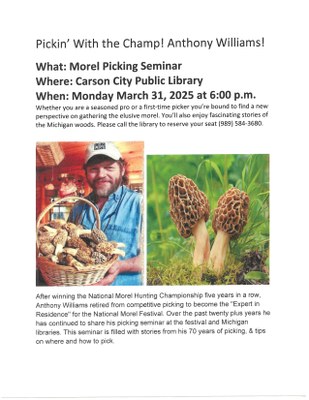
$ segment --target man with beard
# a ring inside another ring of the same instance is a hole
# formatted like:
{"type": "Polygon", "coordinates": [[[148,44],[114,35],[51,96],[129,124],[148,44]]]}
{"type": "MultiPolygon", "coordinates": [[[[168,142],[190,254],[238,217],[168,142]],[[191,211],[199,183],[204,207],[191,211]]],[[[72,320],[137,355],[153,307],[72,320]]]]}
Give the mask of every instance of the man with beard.
{"type": "MultiPolygon", "coordinates": [[[[93,191],[86,197],[99,209],[101,224],[101,229],[106,235],[109,241],[115,241],[125,243],[125,257],[119,257],[118,261],[110,268],[107,274],[98,284],[101,285],[141,285],[142,281],[141,277],[142,261],[140,253],[140,239],[142,218],[141,213],[141,195],[131,190],[125,186],[128,180],[126,173],[126,166],[121,154],[116,146],[110,142],[101,142],[97,143],[91,143],[86,150],[86,154],[84,168],[87,181],[93,191]]],[[[93,209],[84,202],[79,202],[73,207],[68,220],[76,224],[80,224],[86,229],[91,229],[95,226],[96,220],[93,209]]]]}

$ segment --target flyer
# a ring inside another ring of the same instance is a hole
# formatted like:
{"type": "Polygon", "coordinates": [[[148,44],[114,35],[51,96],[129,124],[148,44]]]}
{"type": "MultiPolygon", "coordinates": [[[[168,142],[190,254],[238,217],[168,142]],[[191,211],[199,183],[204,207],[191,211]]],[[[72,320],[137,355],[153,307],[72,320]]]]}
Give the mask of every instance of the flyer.
{"type": "Polygon", "coordinates": [[[3,55],[1,66],[3,91],[2,177],[3,185],[1,200],[3,228],[1,362],[0,396],[4,399],[134,399],[231,398],[300,399],[308,396],[307,293],[307,213],[304,207],[308,194],[306,125],[308,81],[306,1],[272,1],[160,1],[68,1],[48,3],[34,0],[1,4],[3,55]]]}

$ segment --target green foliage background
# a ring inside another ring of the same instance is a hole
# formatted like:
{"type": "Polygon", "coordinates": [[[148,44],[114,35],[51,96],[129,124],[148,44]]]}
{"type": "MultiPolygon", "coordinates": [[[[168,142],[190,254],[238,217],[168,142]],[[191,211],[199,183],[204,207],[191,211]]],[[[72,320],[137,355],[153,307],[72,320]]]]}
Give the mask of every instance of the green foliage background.
{"type": "Polygon", "coordinates": [[[167,268],[172,264],[176,265],[191,262],[194,243],[192,239],[184,239],[179,235],[175,226],[169,215],[168,184],[171,177],[177,174],[181,174],[191,178],[206,195],[210,203],[211,211],[210,218],[206,225],[212,242],[215,237],[211,224],[214,209],[216,208],[219,197],[232,186],[236,187],[246,192],[250,198],[250,205],[248,222],[241,236],[235,241],[231,241],[230,252],[234,261],[238,262],[246,251],[255,250],[268,254],[269,242],[269,155],[264,154],[252,155],[228,155],[151,155],[147,157],[147,255],[148,267],[167,268]]]}

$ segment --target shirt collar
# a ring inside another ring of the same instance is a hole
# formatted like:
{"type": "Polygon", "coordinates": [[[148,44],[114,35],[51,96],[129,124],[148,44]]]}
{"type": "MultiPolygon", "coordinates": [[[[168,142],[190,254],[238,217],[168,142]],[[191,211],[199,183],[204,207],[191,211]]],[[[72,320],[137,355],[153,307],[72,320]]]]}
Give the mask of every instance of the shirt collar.
{"type": "Polygon", "coordinates": [[[123,192],[124,186],[120,186],[116,191],[117,192],[112,193],[109,197],[109,201],[111,199],[115,199],[113,200],[118,201],[120,199],[123,192]]]}

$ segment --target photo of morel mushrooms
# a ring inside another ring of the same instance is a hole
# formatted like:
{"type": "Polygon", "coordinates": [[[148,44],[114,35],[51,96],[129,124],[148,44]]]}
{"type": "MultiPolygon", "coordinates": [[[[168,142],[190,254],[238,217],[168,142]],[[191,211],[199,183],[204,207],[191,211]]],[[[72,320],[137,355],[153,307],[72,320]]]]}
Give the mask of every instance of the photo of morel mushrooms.
{"type": "Polygon", "coordinates": [[[117,242],[109,241],[103,232],[96,228],[89,230],[63,220],[53,220],[48,223],[41,225],[38,230],[38,238],[39,256],[47,258],[53,262],[61,265],[72,266],[78,270],[82,270],[86,267],[90,265],[102,264],[109,260],[115,254],[122,256],[126,255],[122,248],[126,245],[117,242]]]}
{"type": "Polygon", "coordinates": [[[210,208],[208,200],[205,194],[201,192],[195,183],[190,179],[183,175],[175,175],[169,180],[168,194],[170,206],[170,215],[177,228],[178,232],[182,237],[187,238],[193,235],[195,239],[195,248],[193,256],[193,265],[195,266],[206,265],[209,258],[210,250],[210,245],[209,236],[206,227],[206,223],[209,217],[210,208]]]}
{"type": "Polygon", "coordinates": [[[238,238],[242,232],[244,227],[247,223],[249,207],[249,197],[245,192],[233,187],[219,198],[217,207],[214,212],[212,223],[213,230],[217,234],[211,249],[209,263],[210,265],[218,275],[222,274],[224,270],[224,264],[228,249],[230,240],[238,238]]]}

